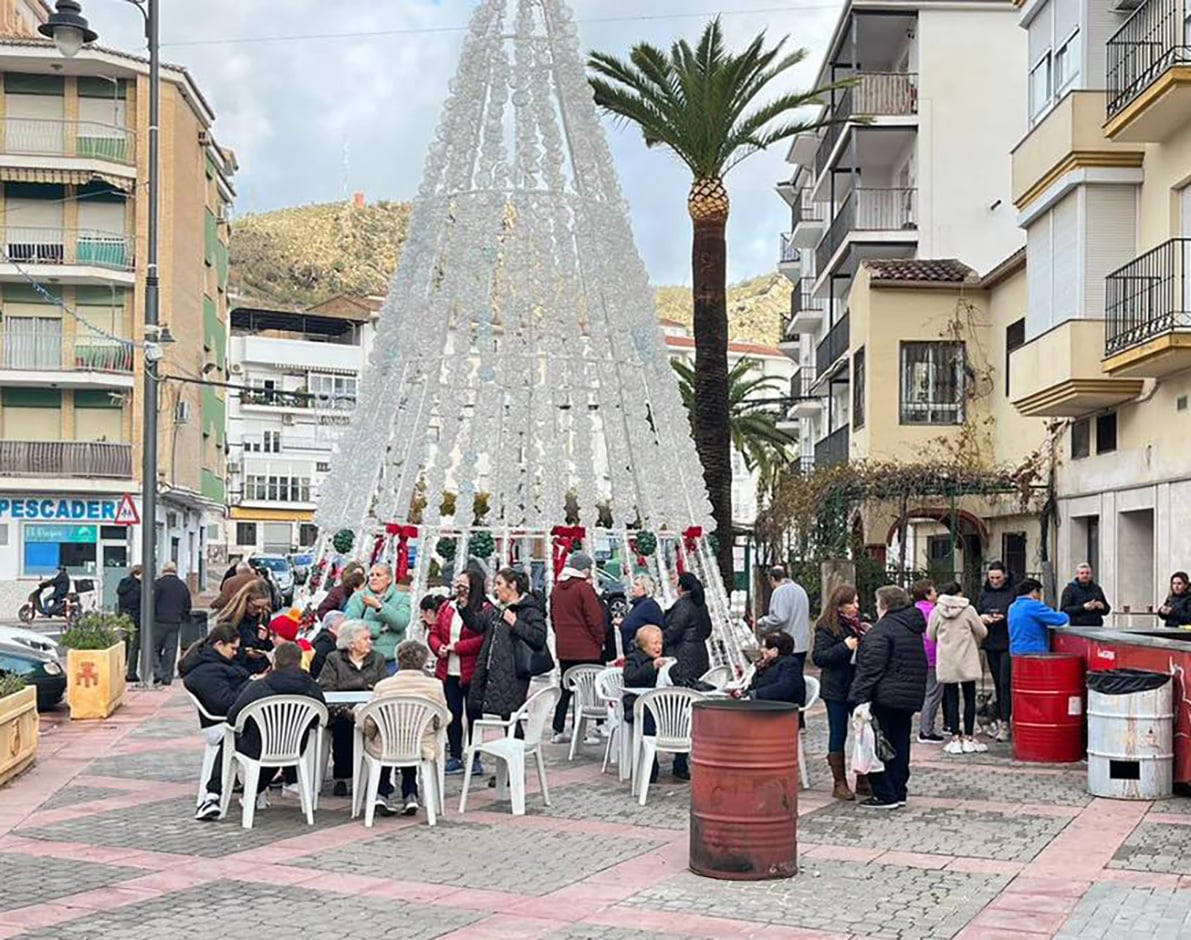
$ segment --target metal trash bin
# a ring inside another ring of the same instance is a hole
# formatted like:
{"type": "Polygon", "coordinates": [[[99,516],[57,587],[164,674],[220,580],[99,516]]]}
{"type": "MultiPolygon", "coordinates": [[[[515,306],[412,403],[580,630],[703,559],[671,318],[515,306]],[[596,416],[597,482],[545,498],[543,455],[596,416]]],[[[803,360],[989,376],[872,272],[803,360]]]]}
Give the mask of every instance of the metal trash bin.
{"type": "Polygon", "coordinates": [[[197,641],[205,637],[209,631],[208,624],[209,615],[207,611],[198,611],[192,610],[189,620],[181,624],[179,643],[180,647],[180,653],[184,651],[197,641]]]}
{"type": "Polygon", "coordinates": [[[1115,669],[1088,674],[1088,790],[1093,796],[1132,800],[1152,800],[1171,797],[1173,788],[1173,684],[1170,675],[1133,669],[1115,669]]]}

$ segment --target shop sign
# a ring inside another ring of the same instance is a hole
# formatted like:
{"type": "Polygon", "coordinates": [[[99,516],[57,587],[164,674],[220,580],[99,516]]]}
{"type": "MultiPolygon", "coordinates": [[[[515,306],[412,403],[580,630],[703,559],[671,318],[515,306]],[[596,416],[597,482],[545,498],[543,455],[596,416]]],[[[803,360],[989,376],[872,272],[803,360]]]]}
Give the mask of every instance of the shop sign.
{"type": "Polygon", "coordinates": [[[26,542],[45,543],[77,543],[92,544],[98,542],[98,527],[85,525],[52,525],[31,524],[24,527],[24,538],[26,542]]]}
{"type": "Polygon", "coordinates": [[[100,499],[26,498],[14,499],[0,498],[0,518],[20,519],[51,522],[66,521],[88,521],[115,524],[120,501],[116,499],[100,499]]]}

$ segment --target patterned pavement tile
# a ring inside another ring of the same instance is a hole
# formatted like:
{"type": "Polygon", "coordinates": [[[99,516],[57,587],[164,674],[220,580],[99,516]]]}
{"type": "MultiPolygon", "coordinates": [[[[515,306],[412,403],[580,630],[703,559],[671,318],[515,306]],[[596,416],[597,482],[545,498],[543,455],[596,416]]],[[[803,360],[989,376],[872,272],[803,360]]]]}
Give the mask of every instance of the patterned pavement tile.
{"type": "Polygon", "coordinates": [[[946,767],[918,765],[914,767],[909,786],[911,795],[956,799],[960,800],[1042,804],[1047,805],[1084,806],[1091,802],[1092,797],[1086,791],[1086,775],[1075,773],[1059,775],[1032,775],[1024,768],[1017,774],[990,773],[977,767],[946,767]]]}
{"type": "Polygon", "coordinates": [[[1191,827],[1154,822],[1141,822],[1120,847],[1109,864],[1110,868],[1191,875],[1191,827]]]}
{"type": "Polygon", "coordinates": [[[1158,800],[1153,803],[1150,812],[1157,814],[1184,815],[1191,815],[1191,799],[1184,797],[1173,797],[1163,800],[1158,800]]]}
{"type": "Polygon", "coordinates": [[[296,860],[290,864],[344,873],[396,878],[533,895],[545,894],[586,878],[609,867],[653,850],[659,843],[631,838],[544,830],[536,827],[503,828],[484,824],[452,821],[449,817],[434,828],[403,829],[381,839],[335,849],[296,860]]]}
{"type": "Polygon", "coordinates": [[[169,717],[159,716],[145,722],[134,732],[130,735],[130,739],[154,739],[171,740],[182,742],[188,739],[197,739],[200,733],[200,726],[196,715],[191,715],[184,717],[169,717]]]}
{"type": "Polygon", "coordinates": [[[79,804],[119,796],[127,792],[119,789],[88,786],[71,786],[63,789],[54,794],[51,798],[41,805],[40,809],[54,809],[75,807],[79,804]]]}
{"type": "Polygon", "coordinates": [[[715,881],[683,872],[663,884],[648,887],[625,902],[625,906],[743,920],[867,936],[894,937],[904,940],[953,937],[1010,881],[1008,876],[907,868],[896,866],[807,860],[797,878],[764,882],[715,881]]]}
{"type": "Polygon", "coordinates": [[[315,827],[307,826],[296,798],[273,797],[271,807],[256,812],[252,830],[244,830],[239,824],[240,807],[237,799],[232,799],[226,820],[202,823],[193,819],[194,803],[192,799],[172,800],[109,811],[35,828],[21,828],[17,834],[27,838],[90,844],[216,858],[349,822],[348,813],[320,808],[315,814],[315,827]]]}
{"type": "Polygon", "coordinates": [[[573,925],[547,935],[543,940],[700,940],[696,936],[668,933],[662,934],[653,932],[598,925],[573,925]]]}
{"type": "MultiPolygon", "coordinates": [[[[689,818],[690,786],[682,783],[668,783],[665,773],[658,784],[651,785],[646,806],[642,808],[631,794],[628,781],[620,784],[612,773],[603,780],[550,789],[551,807],[546,807],[532,793],[527,799],[526,807],[528,815],[534,815],[666,829],[686,830],[689,818]]],[[[507,812],[510,804],[505,800],[489,807],[494,812],[507,812]]]]}
{"type": "Polygon", "coordinates": [[[1062,940],[1181,940],[1191,935],[1191,891],[1183,890],[1134,887],[1109,883],[1094,883],[1065,921],[1056,936],[1062,940]]]}
{"type": "Polygon", "coordinates": [[[185,937],[189,940],[290,940],[297,935],[340,940],[376,940],[383,937],[398,940],[428,940],[472,924],[486,915],[442,907],[413,906],[391,900],[305,891],[295,888],[222,881],[158,898],[25,934],[22,940],[95,940],[112,937],[121,940],[158,940],[185,937]]]}
{"type": "Polygon", "coordinates": [[[799,838],[811,843],[1014,861],[1031,861],[1064,827],[1069,820],[1045,816],[1011,815],[999,812],[915,806],[911,804],[905,808],[891,812],[874,812],[852,804],[833,804],[802,817],[799,822],[799,838]]]}
{"type": "Polygon", "coordinates": [[[133,754],[117,755],[101,758],[91,763],[85,772],[92,775],[123,778],[156,780],[166,782],[194,782],[196,786],[202,762],[202,753],[198,750],[179,750],[175,749],[133,754]]]}
{"type": "Polygon", "coordinates": [[[0,876],[3,880],[3,887],[0,891],[0,910],[9,910],[44,903],[77,893],[107,886],[142,875],[143,871],[77,860],[67,861],[61,859],[36,857],[5,853],[0,855],[0,876]]]}

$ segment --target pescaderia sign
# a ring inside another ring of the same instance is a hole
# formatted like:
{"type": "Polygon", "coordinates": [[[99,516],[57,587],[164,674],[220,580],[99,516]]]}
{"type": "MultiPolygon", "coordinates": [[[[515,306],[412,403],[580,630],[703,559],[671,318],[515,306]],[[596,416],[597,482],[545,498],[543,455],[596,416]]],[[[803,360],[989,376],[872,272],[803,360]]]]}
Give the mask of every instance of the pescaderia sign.
{"type": "Polygon", "coordinates": [[[78,521],[115,522],[120,499],[92,499],[26,498],[14,499],[0,498],[0,518],[21,519],[39,521],[78,521]]]}

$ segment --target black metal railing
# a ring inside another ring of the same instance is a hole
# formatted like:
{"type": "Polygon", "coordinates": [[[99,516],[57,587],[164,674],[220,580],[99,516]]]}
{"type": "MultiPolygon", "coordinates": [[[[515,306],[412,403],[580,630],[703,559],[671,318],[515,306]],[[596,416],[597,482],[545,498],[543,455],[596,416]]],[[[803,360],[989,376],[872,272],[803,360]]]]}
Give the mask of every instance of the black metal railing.
{"type": "Polygon", "coordinates": [[[847,462],[849,458],[849,431],[848,426],[844,425],[816,443],[814,459],[816,469],[834,466],[847,462]]]}
{"type": "Polygon", "coordinates": [[[841,91],[831,115],[837,121],[827,127],[816,153],[816,175],[828,166],[831,154],[849,120],[857,118],[910,115],[918,112],[917,77],[916,73],[892,72],[866,72],[852,76],[858,83],[841,91]]]}
{"type": "Polygon", "coordinates": [[[1111,118],[1122,110],[1167,70],[1176,65],[1191,63],[1191,52],[1184,29],[1183,0],[1148,0],[1134,11],[1108,41],[1106,47],[1107,69],[1107,116],[1111,118]]]}
{"type": "Polygon", "coordinates": [[[1191,238],[1178,238],[1167,241],[1108,275],[1106,279],[1106,332],[1105,353],[1109,356],[1142,343],[1156,336],[1178,330],[1191,329],[1191,280],[1188,276],[1191,259],[1191,238]]]}
{"type": "Polygon", "coordinates": [[[816,271],[825,272],[832,258],[849,234],[855,231],[896,231],[917,229],[917,190],[912,188],[878,189],[859,188],[848,192],[815,253],[816,271]]]}
{"type": "Polygon", "coordinates": [[[824,221],[826,213],[824,204],[809,199],[809,189],[803,188],[798,192],[792,208],[792,228],[802,222],[815,221],[824,221]]]}
{"type": "Polygon", "coordinates": [[[814,395],[812,391],[816,378],[816,369],[812,366],[801,366],[793,375],[790,380],[790,397],[794,400],[803,400],[816,398],[821,396],[814,395]]]}
{"type": "Polygon", "coordinates": [[[791,235],[787,233],[783,233],[780,238],[780,255],[781,263],[785,264],[790,263],[797,263],[800,259],[800,248],[794,244],[791,235]]]}
{"type": "Polygon", "coordinates": [[[845,314],[837,323],[833,325],[816,349],[816,360],[815,367],[817,375],[823,375],[847,352],[849,345],[849,314],[845,314]]]}

